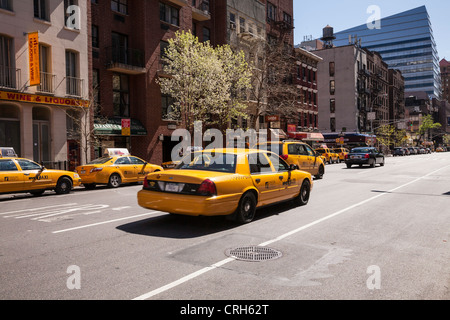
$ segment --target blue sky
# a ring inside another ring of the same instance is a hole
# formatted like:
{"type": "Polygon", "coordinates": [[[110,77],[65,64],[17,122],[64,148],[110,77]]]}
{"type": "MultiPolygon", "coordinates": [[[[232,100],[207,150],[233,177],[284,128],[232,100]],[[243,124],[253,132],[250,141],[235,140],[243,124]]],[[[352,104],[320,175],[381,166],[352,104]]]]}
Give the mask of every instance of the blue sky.
{"type": "Polygon", "coordinates": [[[314,39],[322,37],[322,29],[327,25],[333,26],[335,32],[337,32],[363,24],[365,24],[371,15],[367,10],[369,6],[374,5],[378,6],[381,10],[381,18],[419,7],[425,5],[431,20],[434,36],[437,46],[438,53],[440,59],[445,58],[450,61],[450,19],[448,15],[450,11],[450,1],[446,0],[430,0],[428,1],[420,0],[322,0],[316,1],[294,0],[294,15],[295,23],[294,38],[294,43],[298,44],[303,40],[304,36],[312,36],[314,39]]]}

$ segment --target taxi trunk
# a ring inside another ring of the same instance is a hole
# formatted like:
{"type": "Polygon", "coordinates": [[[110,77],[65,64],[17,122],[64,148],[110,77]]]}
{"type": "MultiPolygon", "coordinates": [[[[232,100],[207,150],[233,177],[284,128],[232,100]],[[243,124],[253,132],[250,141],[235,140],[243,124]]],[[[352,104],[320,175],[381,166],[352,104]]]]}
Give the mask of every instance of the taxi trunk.
{"type": "Polygon", "coordinates": [[[215,180],[231,174],[227,173],[221,173],[208,171],[190,170],[170,170],[168,171],[155,173],[148,175],[144,181],[143,188],[138,194],[138,202],[140,206],[151,209],[178,214],[183,214],[195,216],[204,215],[227,215],[233,213],[237,207],[237,202],[235,198],[239,199],[240,194],[233,195],[221,193],[215,180]]]}

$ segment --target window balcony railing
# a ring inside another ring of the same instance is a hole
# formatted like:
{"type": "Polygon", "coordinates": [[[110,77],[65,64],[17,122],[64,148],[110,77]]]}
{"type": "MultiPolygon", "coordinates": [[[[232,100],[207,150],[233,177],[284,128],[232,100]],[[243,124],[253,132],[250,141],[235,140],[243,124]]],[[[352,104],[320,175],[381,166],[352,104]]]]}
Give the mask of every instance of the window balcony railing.
{"type": "Polygon", "coordinates": [[[124,47],[117,47],[114,46],[106,48],[106,52],[108,61],[108,69],[112,71],[122,72],[128,74],[141,74],[146,72],[145,65],[145,55],[143,50],[135,49],[124,47]]]}
{"type": "Polygon", "coordinates": [[[40,84],[37,89],[40,92],[53,94],[55,92],[56,82],[56,75],[44,72],[40,72],[40,84]]]}
{"type": "Polygon", "coordinates": [[[66,94],[70,96],[81,97],[83,96],[83,87],[84,79],[83,79],[67,76],[66,79],[66,94]]]}
{"type": "Polygon", "coordinates": [[[14,68],[10,67],[0,66],[0,87],[10,89],[18,90],[19,88],[20,79],[21,75],[21,70],[19,69],[14,68]]]}

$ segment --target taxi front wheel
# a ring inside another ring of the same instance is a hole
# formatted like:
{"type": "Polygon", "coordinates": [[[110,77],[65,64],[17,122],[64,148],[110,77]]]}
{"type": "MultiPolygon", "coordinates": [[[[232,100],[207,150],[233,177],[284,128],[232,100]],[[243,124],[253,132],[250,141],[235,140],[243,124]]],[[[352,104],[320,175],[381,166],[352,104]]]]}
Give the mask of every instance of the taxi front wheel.
{"type": "Polygon", "coordinates": [[[115,173],[110,176],[108,185],[109,187],[116,188],[120,186],[121,182],[121,178],[119,174],[115,173]]]}
{"type": "Polygon", "coordinates": [[[72,181],[67,177],[63,177],[59,179],[56,186],[55,191],[58,194],[67,194],[71,192],[72,188],[72,181]]]}

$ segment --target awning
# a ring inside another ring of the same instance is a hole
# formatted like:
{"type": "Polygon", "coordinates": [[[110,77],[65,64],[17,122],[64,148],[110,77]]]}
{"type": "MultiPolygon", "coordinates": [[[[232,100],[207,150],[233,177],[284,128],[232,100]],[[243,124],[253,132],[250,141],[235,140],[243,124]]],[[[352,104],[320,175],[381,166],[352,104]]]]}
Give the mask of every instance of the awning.
{"type": "Polygon", "coordinates": [[[296,139],[304,141],[308,141],[323,142],[324,140],[324,136],[320,133],[299,132],[298,132],[289,132],[288,134],[290,138],[296,139]]]}
{"type": "Polygon", "coordinates": [[[286,133],[281,129],[270,129],[272,137],[279,139],[286,139],[287,137],[286,133]]]}
{"type": "MultiPolygon", "coordinates": [[[[96,135],[111,136],[122,136],[122,125],[121,118],[110,118],[104,123],[94,123],[94,131],[96,135]]],[[[147,131],[140,121],[136,119],[131,119],[131,136],[147,136],[147,131]]]]}

